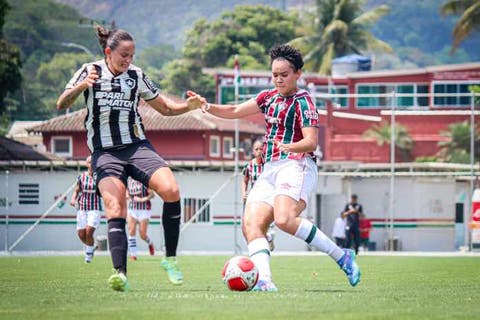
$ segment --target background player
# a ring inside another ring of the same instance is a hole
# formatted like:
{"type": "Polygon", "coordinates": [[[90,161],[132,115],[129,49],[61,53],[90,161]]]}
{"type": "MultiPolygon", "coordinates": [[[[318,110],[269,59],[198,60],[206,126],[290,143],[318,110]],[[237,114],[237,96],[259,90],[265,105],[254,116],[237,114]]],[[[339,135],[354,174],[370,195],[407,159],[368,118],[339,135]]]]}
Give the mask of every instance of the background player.
{"type": "Polygon", "coordinates": [[[95,178],[94,179],[91,164],[91,155],[86,160],[87,171],[80,174],[77,179],[77,184],[71,198],[70,205],[77,208],[77,232],[78,236],[84,245],[85,257],[85,262],[90,263],[93,257],[95,248],[94,239],[94,233],[100,224],[102,207],[101,199],[98,194],[95,178]]]}
{"type": "Polygon", "coordinates": [[[150,255],[154,255],[155,251],[153,242],[147,233],[148,226],[151,216],[151,200],[154,196],[154,192],[139,181],[134,180],[133,178],[129,177],[127,183],[127,198],[129,199],[127,223],[129,235],[128,240],[130,255],[133,260],[137,260],[137,250],[136,235],[137,223],[139,227],[140,238],[146,242],[148,246],[150,255]]]}
{"type": "Polygon", "coordinates": [[[270,250],[265,234],[269,225],[274,221],[276,226],[282,230],[303,240],[317,249],[328,254],[341,268],[346,274],[351,285],[355,286],[360,281],[360,271],[355,261],[355,253],[351,250],[342,250],[311,222],[299,216],[307,206],[309,194],[316,188],[318,175],[313,153],[318,145],[318,113],[307,91],[297,88],[297,82],[302,74],[303,58],[298,50],[289,45],[281,45],[271,49],[270,55],[273,89],[260,92],[255,98],[237,105],[223,105],[204,103],[201,109],[216,116],[229,119],[241,118],[250,115],[261,113],[265,114],[266,130],[263,152],[265,159],[264,170],[247,197],[247,203],[244,216],[245,232],[249,253],[259,270],[259,280],[254,290],[261,291],[278,291],[272,280],[270,268],[270,250]]]}

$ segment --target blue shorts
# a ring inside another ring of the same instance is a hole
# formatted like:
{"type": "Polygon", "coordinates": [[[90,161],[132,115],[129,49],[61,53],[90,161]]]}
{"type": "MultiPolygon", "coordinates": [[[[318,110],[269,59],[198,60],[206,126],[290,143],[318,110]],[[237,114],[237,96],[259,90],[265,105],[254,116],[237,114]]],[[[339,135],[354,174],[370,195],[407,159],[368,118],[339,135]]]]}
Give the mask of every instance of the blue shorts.
{"type": "Polygon", "coordinates": [[[154,172],[160,168],[168,166],[165,160],[158,155],[149,141],[145,140],[140,142],[127,145],[117,148],[113,148],[96,151],[92,154],[92,170],[96,179],[97,185],[102,178],[109,177],[116,177],[122,181],[127,187],[127,179],[129,176],[147,186],[154,172]]]}

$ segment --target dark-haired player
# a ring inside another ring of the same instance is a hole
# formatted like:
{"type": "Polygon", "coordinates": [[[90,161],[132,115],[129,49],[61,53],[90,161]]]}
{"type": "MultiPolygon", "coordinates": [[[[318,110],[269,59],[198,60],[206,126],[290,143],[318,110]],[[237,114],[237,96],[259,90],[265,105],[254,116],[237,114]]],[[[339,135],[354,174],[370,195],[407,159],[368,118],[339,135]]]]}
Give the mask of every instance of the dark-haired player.
{"type": "Polygon", "coordinates": [[[312,246],[332,257],[346,274],[351,285],[355,286],[360,280],[360,271],[355,261],[355,253],[351,250],[342,250],[311,222],[299,215],[306,208],[309,194],[317,187],[317,170],[313,153],[317,146],[318,123],[319,123],[317,111],[307,91],[297,88],[297,82],[302,73],[303,61],[300,51],[289,45],[279,45],[270,50],[272,79],[275,89],[261,91],[255,98],[237,105],[223,105],[204,103],[201,109],[216,116],[229,119],[239,118],[262,112],[265,116],[266,128],[263,151],[265,161],[264,170],[248,195],[243,221],[249,253],[259,270],[259,280],[254,290],[261,291],[278,291],[271,278],[269,245],[265,236],[268,226],[274,221],[278,228],[305,241],[312,246]]]}
{"type": "Polygon", "coordinates": [[[100,224],[102,207],[102,202],[97,192],[97,188],[96,183],[91,166],[91,156],[87,156],[86,161],[87,171],[81,173],[77,179],[77,184],[69,204],[77,209],[77,234],[84,245],[85,255],[85,262],[90,263],[94,255],[95,246],[94,243],[94,233],[100,224]]]}
{"type": "Polygon", "coordinates": [[[183,276],[177,265],[176,252],[178,243],[181,208],[178,184],[170,168],[154,149],[146,137],[144,127],[137,107],[141,99],[145,100],[150,106],[163,115],[168,116],[179,115],[200,107],[203,100],[197,95],[190,95],[186,102],[176,103],[161,94],[140,68],[132,65],[135,48],[134,39],[128,32],[120,29],[112,30],[97,26],[96,31],[105,59],[83,65],[74,75],[57,101],[57,109],[69,108],[79,96],[83,95],[88,112],[85,121],[87,132],[87,144],[92,153],[92,167],[97,179],[97,185],[103,199],[108,220],[108,241],[115,273],[109,279],[110,286],[115,290],[123,291],[127,286],[127,239],[125,228],[127,214],[126,191],[127,180],[129,176],[153,189],[164,201],[162,219],[165,237],[166,257],[162,261],[162,266],[167,272],[169,280],[175,284],[182,284],[183,276]]]}
{"type": "Polygon", "coordinates": [[[152,239],[148,236],[147,231],[151,217],[151,200],[154,196],[154,191],[140,182],[130,177],[129,176],[127,183],[127,189],[128,209],[127,211],[128,215],[127,219],[128,231],[128,242],[131,260],[137,260],[137,246],[136,235],[137,223],[139,227],[140,238],[146,242],[148,246],[150,255],[154,255],[155,251],[152,239]]]}

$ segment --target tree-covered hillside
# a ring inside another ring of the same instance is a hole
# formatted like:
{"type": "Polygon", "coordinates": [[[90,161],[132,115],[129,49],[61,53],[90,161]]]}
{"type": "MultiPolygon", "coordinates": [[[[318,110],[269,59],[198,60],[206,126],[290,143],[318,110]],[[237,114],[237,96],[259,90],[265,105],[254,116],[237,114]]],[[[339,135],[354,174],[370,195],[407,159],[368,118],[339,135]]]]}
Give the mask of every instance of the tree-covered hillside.
{"type": "MultiPolygon", "coordinates": [[[[466,62],[480,60],[480,37],[473,36],[462,44],[457,52],[453,56],[449,54],[452,39],[451,33],[455,23],[455,16],[443,17],[440,13],[440,7],[446,1],[440,0],[365,0],[366,9],[386,4],[390,7],[390,14],[379,21],[372,31],[375,36],[391,45],[394,50],[394,55],[376,55],[377,68],[395,68],[466,62]]],[[[197,18],[203,17],[211,21],[220,16],[223,11],[232,9],[238,4],[264,4],[280,8],[294,9],[299,11],[306,10],[315,4],[313,0],[204,0],[200,1],[194,0],[175,1],[171,0],[156,1],[152,0],[56,0],[74,6],[84,15],[91,18],[102,19],[110,22],[114,19],[117,25],[130,31],[135,35],[140,49],[145,47],[162,43],[172,44],[178,49],[182,49],[185,38],[185,31],[192,27],[197,18]]]]}

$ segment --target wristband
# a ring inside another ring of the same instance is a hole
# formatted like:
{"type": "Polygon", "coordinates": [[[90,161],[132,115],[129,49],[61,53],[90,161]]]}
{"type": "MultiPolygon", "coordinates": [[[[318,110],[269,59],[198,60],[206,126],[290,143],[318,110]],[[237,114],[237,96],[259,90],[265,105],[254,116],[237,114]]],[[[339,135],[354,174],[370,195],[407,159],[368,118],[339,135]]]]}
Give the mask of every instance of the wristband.
{"type": "Polygon", "coordinates": [[[206,111],[210,110],[211,106],[210,103],[206,103],[204,110],[206,111]]]}

